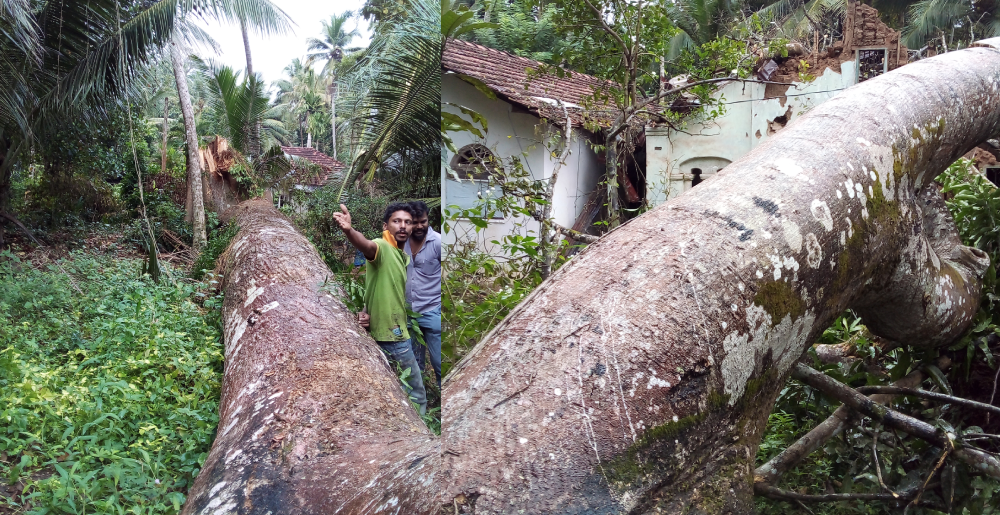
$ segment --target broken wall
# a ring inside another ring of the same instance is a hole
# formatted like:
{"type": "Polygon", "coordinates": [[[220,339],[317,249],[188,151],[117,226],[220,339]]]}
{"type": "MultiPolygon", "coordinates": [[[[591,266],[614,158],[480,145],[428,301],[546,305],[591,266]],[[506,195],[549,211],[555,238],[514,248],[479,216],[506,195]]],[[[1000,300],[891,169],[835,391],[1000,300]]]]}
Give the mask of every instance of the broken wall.
{"type": "Polygon", "coordinates": [[[842,74],[827,69],[813,81],[806,83],[795,81],[782,96],[772,97],[764,84],[754,83],[731,83],[719,88],[716,94],[725,105],[724,112],[715,119],[700,123],[690,123],[683,132],[660,127],[646,127],[647,197],[652,205],[657,205],[691,188],[694,168],[700,168],[702,180],[710,178],[728,163],[738,159],[813,107],[827,100],[856,82],[854,66],[842,66],[842,74]]]}
{"type": "Polygon", "coordinates": [[[870,6],[854,1],[849,1],[845,15],[845,37],[842,46],[852,59],[856,50],[870,48],[887,48],[887,69],[891,70],[906,64],[908,57],[907,48],[900,42],[900,33],[890,28],[881,21],[877,10],[870,6]]]}
{"type": "Polygon", "coordinates": [[[716,96],[725,106],[724,113],[715,119],[704,123],[691,123],[683,132],[647,126],[647,197],[653,206],[690,188],[694,169],[700,169],[702,179],[709,178],[726,165],[742,156],[812,108],[858,82],[858,51],[885,48],[885,69],[892,70],[906,63],[908,50],[900,42],[900,33],[891,29],[880,20],[875,8],[850,0],[845,10],[844,39],[822,48],[814,48],[811,53],[773,59],[778,66],[766,79],[770,84],[729,84],[718,89],[716,96]]]}

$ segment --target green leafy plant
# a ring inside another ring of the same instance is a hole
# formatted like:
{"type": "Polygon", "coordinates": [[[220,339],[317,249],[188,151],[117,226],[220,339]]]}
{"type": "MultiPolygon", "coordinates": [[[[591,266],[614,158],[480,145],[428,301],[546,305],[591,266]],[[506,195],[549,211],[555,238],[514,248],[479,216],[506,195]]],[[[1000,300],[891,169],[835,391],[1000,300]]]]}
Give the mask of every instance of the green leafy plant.
{"type": "Polygon", "coordinates": [[[217,427],[222,365],[222,345],[218,316],[221,297],[205,297],[200,308],[195,302],[195,284],[157,284],[135,277],[138,261],[95,257],[76,252],[58,266],[23,261],[7,250],[0,258],[0,370],[0,476],[8,482],[12,496],[0,498],[0,509],[20,513],[178,513],[186,493],[206,457],[217,427]]]}
{"type": "Polygon", "coordinates": [[[197,280],[201,280],[207,272],[211,272],[215,269],[217,260],[228,247],[232,240],[238,232],[239,228],[237,224],[233,223],[229,223],[211,234],[206,245],[192,267],[192,277],[197,280]]]}

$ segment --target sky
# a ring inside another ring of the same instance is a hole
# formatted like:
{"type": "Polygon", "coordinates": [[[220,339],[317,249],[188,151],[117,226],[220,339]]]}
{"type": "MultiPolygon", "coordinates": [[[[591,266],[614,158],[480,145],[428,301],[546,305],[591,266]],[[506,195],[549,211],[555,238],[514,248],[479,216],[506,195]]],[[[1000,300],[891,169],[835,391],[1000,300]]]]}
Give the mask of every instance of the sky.
{"type": "MultiPolygon", "coordinates": [[[[266,85],[283,77],[283,69],[296,57],[304,58],[307,52],[306,40],[310,37],[321,38],[322,20],[329,20],[330,16],[349,10],[357,12],[364,6],[364,0],[272,0],[294,21],[293,32],[285,35],[274,35],[265,37],[250,31],[250,45],[254,71],[262,75],[266,85]]],[[[212,59],[219,63],[228,65],[238,70],[246,70],[246,60],[242,37],[239,26],[216,22],[208,23],[200,20],[199,25],[204,29],[219,43],[222,52],[218,55],[213,55],[211,49],[197,48],[194,52],[206,59],[212,59]]],[[[352,46],[367,46],[370,36],[368,24],[362,17],[354,20],[363,36],[352,41],[352,46]]],[[[349,23],[348,30],[355,25],[349,23]]]]}

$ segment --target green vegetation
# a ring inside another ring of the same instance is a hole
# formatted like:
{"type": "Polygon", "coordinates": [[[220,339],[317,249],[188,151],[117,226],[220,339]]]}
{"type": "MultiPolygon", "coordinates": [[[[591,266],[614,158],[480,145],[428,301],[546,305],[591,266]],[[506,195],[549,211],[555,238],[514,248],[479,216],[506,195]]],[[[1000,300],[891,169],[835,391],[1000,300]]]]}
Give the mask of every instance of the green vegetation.
{"type": "Polygon", "coordinates": [[[229,223],[211,234],[205,248],[204,248],[192,267],[192,277],[197,280],[203,279],[206,274],[214,271],[216,267],[218,259],[227,248],[237,233],[239,228],[235,223],[229,223]]]}
{"type": "MultiPolygon", "coordinates": [[[[847,345],[855,358],[843,364],[823,364],[814,359],[813,367],[852,386],[886,384],[919,369],[925,373],[923,388],[988,402],[996,370],[994,353],[1000,340],[1000,313],[996,312],[998,295],[995,268],[991,265],[984,282],[981,307],[974,326],[965,337],[946,349],[923,349],[915,347],[886,348],[887,342],[875,339],[851,311],[838,318],[817,343],[847,345]],[[949,363],[951,368],[938,368],[949,363]]],[[[803,493],[852,492],[884,492],[877,477],[896,491],[924,482],[940,455],[938,450],[922,441],[867,421],[847,429],[782,477],[779,487],[803,493]],[[873,445],[880,461],[877,469],[873,459],[873,445]]],[[[987,251],[994,263],[1000,258],[995,221],[1000,219],[1000,193],[990,182],[970,168],[970,162],[962,158],[938,178],[946,194],[947,202],[965,243],[987,251]]],[[[764,463],[828,417],[837,406],[815,390],[792,379],[781,391],[758,451],[757,466],[764,463]]],[[[940,481],[922,496],[932,506],[945,506],[947,497],[953,497],[951,513],[994,514],[1000,506],[1000,482],[974,475],[964,465],[948,462],[939,473],[940,481]]],[[[943,430],[974,439],[996,430],[996,420],[992,424],[981,414],[946,405],[921,402],[916,398],[897,397],[891,408],[929,422],[943,430]]],[[[886,513],[886,503],[852,501],[809,505],[812,514],[851,515],[886,513]]],[[[809,513],[797,504],[756,498],[757,510],[762,514],[809,513]]],[[[913,507],[909,513],[943,513],[927,507],[913,507]]]]}
{"type": "Polygon", "coordinates": [[[29,262],[5,250],[0,256],[0,389],[0,506],[16,513],[176,513],[212,442],[218,419],[218,402],[222,368],[222,348],[219,312],[221,297],[206,296],[192,283],[158,284],[137,276],[139,261],[76,253],[54,264],[37,258],[29,262]]]}

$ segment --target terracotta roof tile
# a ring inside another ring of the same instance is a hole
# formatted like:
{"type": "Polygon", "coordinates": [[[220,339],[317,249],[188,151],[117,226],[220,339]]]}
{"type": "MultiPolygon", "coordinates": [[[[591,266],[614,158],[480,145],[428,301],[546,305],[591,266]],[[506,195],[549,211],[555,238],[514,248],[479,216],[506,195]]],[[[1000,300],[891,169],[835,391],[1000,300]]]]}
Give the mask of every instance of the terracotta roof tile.
{"type": "Polygon", "coordinates": [[[558,123],[566,117],[558,103],[562,102],[566,106],[574,125],[581,128],[586,119],[603,127],[610,126],[615,116],[612,108],[598,108],[583,109],[584,104],[593,104],[584,99],[591,96],[598,90],[609,88],[614,83],[592,76],[567,70],[565,76],[561,78],[550,72],[529,77],[529,70],[547,66],[543,63],[480,45],[460,40],[447,39],[442,59],[442,67],[446,70],[478,79],[507,100],[522,106],[554,123],[558,123]]]}
{"type": "Polygon", "coordinates": [[[282,151],[286,154],[294,158],[304,159],[320,167],[321,171],[319,174],[308,173],[303,170],[300,174],[298,171],[292,172],[301,176],[296,178],[296,183],[309,186],[320,187],[324,185],[332,179],[341,179],[346,165],[327,155],[313,148],[307,147],[301,147],[281,146],[282,151]]]}

